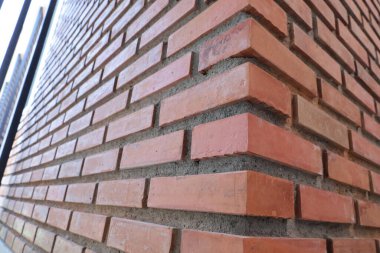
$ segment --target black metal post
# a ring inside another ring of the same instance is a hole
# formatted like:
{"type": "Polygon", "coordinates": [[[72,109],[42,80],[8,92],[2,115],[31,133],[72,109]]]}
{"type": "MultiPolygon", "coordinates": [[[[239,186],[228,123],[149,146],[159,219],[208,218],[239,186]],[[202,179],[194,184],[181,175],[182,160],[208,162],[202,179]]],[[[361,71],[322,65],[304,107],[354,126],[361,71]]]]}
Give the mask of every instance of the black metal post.
{"type": "Polygon", "coordinates": [[[22,113],[26,104],[29,94],[40,59],[44,46],[46,38],[55,9],[56,4],[57,0],[51,0],[45,17],[41,31],[39,35],[38,39],[32,59],[30,62],[27,73],[20,91],[14,111],[4,139],[3,144],[0,150],[0,173],[1,179],[3,176],[12,147],[22,115],[22,113]]]}
{"type": "Polygon", "coordinates": [[[25,0],[17,22],[13,33],[10,41],[0,69],[0,91],[2,87],[8,71],[11,61],[21,33],[23,26],[25,20],[28,12],[31,1],[32,0],[25,0]]]}

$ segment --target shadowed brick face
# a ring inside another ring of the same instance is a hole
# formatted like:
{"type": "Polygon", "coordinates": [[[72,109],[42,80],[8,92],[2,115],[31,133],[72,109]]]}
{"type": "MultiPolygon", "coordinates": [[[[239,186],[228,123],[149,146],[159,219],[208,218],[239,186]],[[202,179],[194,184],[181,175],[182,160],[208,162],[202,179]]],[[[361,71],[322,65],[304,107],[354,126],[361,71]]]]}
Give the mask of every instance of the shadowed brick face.
{"type": "Polygon", "coordinates": [[[62,8],[57,11],[57,24],[51,28],[52,43],[46,46],[46,59],[35,85],[36,91],[28,111],[24,112],[0,186],[0,238],[13,252],[86,253],[105,252],[148,253],[379,253],[380,237],[380,0],[62,0],[62,8]]]}

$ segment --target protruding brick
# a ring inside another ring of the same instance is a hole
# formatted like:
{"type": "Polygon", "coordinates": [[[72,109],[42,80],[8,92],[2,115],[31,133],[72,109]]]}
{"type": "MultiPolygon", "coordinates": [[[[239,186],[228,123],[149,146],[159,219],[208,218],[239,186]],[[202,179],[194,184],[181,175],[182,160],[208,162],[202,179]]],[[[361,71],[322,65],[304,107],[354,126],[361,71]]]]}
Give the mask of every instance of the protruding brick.
{"type": "Polygon", "coordinates": [[[214,174],[175,177],[155,178],[151,179],[148,202],[148,207],[208,212],[222,213],[242,215],[261,216],[270,216],[280,218],[292,218],[294,214],[293,184],[289,181],[250,171],[244,171],[242,172],[237,172],[214,174]],[[186,195],[186,199],[182,197],[186,195]]]}
{"type": "Polygon", "coordinates": [[[320,221],[338,223],[355,223],[355,218],[354,203],[352,198],[345,196],[332,192],[322,190],[305,185],[301,185],[298,192],[299,196],[299,217],[305,220],[320,221]]]}
{"type": "Polygon", "coordinates": [[[286,130],[271,124],[251,114],[243,114],[196,126],[193,130],[191,156],[192,159],[203,159],[218,156],[222,156],[238,154],[252,154],[285,164],[314,174],[322,174],[322,155],[319,147],[286,130]]]}
{"type": "Polygon", "coordinates": [[[123,251],[130,252],[146,252],[169,253],[171,248],[173,232],[172,228],[165,226],[124,219],[118,218],[112,218],[110,225],[107,242],[107,246],[109,246],[123,251]]]}

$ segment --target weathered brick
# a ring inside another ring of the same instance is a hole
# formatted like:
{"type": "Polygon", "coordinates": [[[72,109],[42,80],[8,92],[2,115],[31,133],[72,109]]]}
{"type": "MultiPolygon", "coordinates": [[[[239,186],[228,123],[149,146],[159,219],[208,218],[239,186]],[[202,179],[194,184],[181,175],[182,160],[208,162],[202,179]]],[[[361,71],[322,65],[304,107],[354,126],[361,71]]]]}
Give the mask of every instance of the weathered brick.
{"type": "Polygon", "coordinates": [[[357,252],[376,253],[376,245],[375,240],[367,239],[341,239],[335,238],[333,239],[332,240],[332,248],[334,253],[340,253],[357,252]]]}
{"type": "Polygon", "coordinates": [[[151,179],[148,201],[148,207],[208,212],[222,213],[242,215],[279,217],[284,218],[290,218],[294,216],[294,211],[293,184],[289,181],[273,177],[260,173],[247,171],[237,172],[176,177],[155,178],[151,179]]]}
{"type": "Polygon", "coordinates": [[[102,242],[105,228],[106,220],[106,216],[88,213],[78,212],[74,211],[72,217],[70,224],[69,230],[74,233],[97,241],[102,242]]]}
{"type": "Polygon", "coordinates": [[[380,156],[376,155],[380,153],[380,147],[366,139],[366,138],[353,131],[351,131],[352,147],[352,152],[374,163],[379,164],[380,164],[380,156]]]}
{"type": "Polygon", "coordinates": [[[71,161],[62,164],[60,168],[59,175],[58,177],[61,178],[76,177],[80,175],[81,170],[83,162],[83,159],[79,159],[71,161]]]}
{"type": "Polygon", "coordinates": [[[380,226],[380,205],[372,202],[365,201],[359,200],[358,202],[358,206],[359,224],[363,226],[374,227],[379,228],[380,226]]]}
{"type": "Polygon", "coordinates": [[[317,146],[286,130],[271,124],[251,114],[243,114],[197,126],[193,129],[192,138],[191,159],[201,159],[213,157],[240,154],[250,154],[255,155],[279,162],[311,173],[322,174],[322,157],[320,148],[317,146]],[[290,152],[283,152],[287,150],[290,152]]]}
{"type": "Polygon", "coordinates": [[[350,75],[346,72],[344,72],[344,82],[346,91],[351,95],[357,99],[360,103],[373,112],[375,112],[375,106],[374,99],[357,81],[350,75]]]}
{"type": "Polygon", "coordinates": [[[115,248],[123,251],[138,252],[148,251],[160,253],[169,253],[171,248],[173,233],[173,229],[169,227],[159,225],[124,219],[118,218],[112,218],[110,225],[107,242],[107,246],[115,248]]]}
{"type": "Polygon", "coordinates": [[[121,161],[120,166],[121,169],[126,169],[138,167],[142,167],[151,165],[155,165],[182,160],[183,154],[184,132],[183,130],[164,135],[154,138],[130,144],[126,145],[123,149],[121,161]]]}
{"type": "Polygon", "coordinates": [[[46,167],[44,171],[42,179],[45,180],[52,180],[56,179],[59,172],[59,165],[55,165],[55,166],[46,167]]]}
{"type": "Polygon", "coordinates": [[[339,223],[355,223],[355,218],[354,203],[351,197],[344,196],[336,193],[322,190],[318,189],[308,186],[304,185],[300,185],[298,193],[299,195],[299,217],[302,219],[307,220],[328,222],[339,223]]]}

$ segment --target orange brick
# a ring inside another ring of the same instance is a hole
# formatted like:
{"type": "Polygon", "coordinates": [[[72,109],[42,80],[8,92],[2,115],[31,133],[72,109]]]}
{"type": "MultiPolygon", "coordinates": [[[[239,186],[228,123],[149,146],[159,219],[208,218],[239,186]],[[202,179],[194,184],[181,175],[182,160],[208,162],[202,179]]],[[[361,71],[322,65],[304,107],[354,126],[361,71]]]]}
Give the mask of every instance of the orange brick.
{"type": "Polygon", "coordinates": [[[379,147],[375,144],[371,142],[364,137],[355,132],[351,131],[352,147],[352,152],[368,160],[373,163],[380,164],[380,156],[378,155],[380,151],[380,147],[379,147]]]}
{"type": "Polygon", "coordinates": [[[299,217],[302,219],[307,220],[328,222],[339,223],[355,223],[354,203],[351,197],[340,195],[336,193],[322,190],[311,187],[305,185],[301,185],[298,192],[299,194],[299,217]],[[330,207],[334,206],[334,208],[330,207]]]}
{"type": "Polygon", "coordinates": [[[360,103],[373,112],[375,112],[375,106],[374,99],[357,81],[351,76],[346,72],[344,72],[344,80],[345,88],[349,94],[356,98],[360,103]]]}
{"type": "Polygon", "coordinates": [[[328,155],[328,177],[334,180],[368,191],[370,190],[369,175],[369,170],[349,160],[329,152],[328,155]]]}
{"type": "Polygon", "coordinates": [[[69,230],[74,233],[97,241],[102,242],[105,228],[106,220],[106,216],[88,213],[74,211],[72,217],[70,224],[69,230]]]}
{"type": "Polygon", "coordinates": [[[372,171],[369,173],[371,174],[372,190],[375,193],[380,195],[380,174],[378,173],[376,173],[372,171]]]}
{"type": "Polygon", "coordinates": [[[293,183],[286,180],[273,177],[260,173],[248,171],[236,172],[176,177],[155,178],[151,179],[148,201],[148,207],[194,211],[222,213],[242,215],[261,216],[268,216],[280,218],[292,218],[294,215],[293,183]],[[186,195],[186,199],[182,197],[186,195]]]}
{"type": "Polygon", "coordinates": [[[333,239],[332,240],[332,248],[334,253],[342,253],[357,252],[376,253],[376,245],[375,240],[367,239],[341,239],[335,238],[333,239]]]}
{"type": "Polygon", "coordinates": [[[359,108],[347,98],[343,95],[337,90],[323,80],[321,82],[321,98],[323,103],[324,103],[333,110],[337,112],[358,126],[362,125],[361,124],[361,117],[359,108]]]}
{"type": "Polygon", "coordinates": [[[123,150],[120,166],[121,169],[127,169],[131,168],[162,164],[165,163],[178,161],[182,159],[183,148],[184,138],[184,131],[178,131],[172,133],[160,136],[155,138],[142,141],[126,145],[123,150]]]}
{"type": "Polygon", "coordinates": [[[182,231],[181,242],[181,253],[207,253],[211,252],[226,253],[234,252],[235,253],[267,253],[271,252],[282,253],[292,253],[296,252],[311,253],[326,253],[326,241],[322,239],[315,239],[313,238],[309,239],[268,237],[249,237],[225,234],[190,230],[187,229],[182,231]]]}
{"type": "Polygon", "coordinates": [[[132,134],[151,128],[153,125],[153,119],[154,107],[155,106],[151,105],[132,113],[125,116],[110,123],[109,124],[107,134],[107,141],[115,140],[122,137],[126,137],[132,134]]]}
{"type": "Polygon", "coordinates": [[[358,78],[363,81],[368,88],[378,97],[380,97],[380,86],[379,84],[368,72],[361,64],[357,63],[356,66],[357,70],[357,74],[358,78]]]}
{"type": "Polygon", "coordinates": [[[54,246],[54,248],[53,253],[69,253],[67,252],[74,253],[82,253],[84,248],[84,247],[73,242],[69,241],[65,239],[60,236],[57,236],[54,246]]]}
{"type": "Polygon", "coordinates": [[[123,251],[136,252],[141,252],[148,251],[160,253],[169,253],[171,248],[173,233],[173,229],[169,227],[148,223],[118,218],[112,218],[110,225],[107,242],[107,246],[115,248],[123,251]]]}
{"type": "Polygon", "coordinates": [[[325,20],[330,29],[335,29],[335,17],[333,12],[331,8],[327,5],[325,1],[315,0],[309,0],[309,3],[314,10],[318,13],[323,20],[325,20]]]}
{"type": "MultiPolygon", "coordinates": [[[[175,61],[171,63],[162,69],[151,75],[147,78],[141,81],[134,86],[132,94],[131,103],[135,102],[148,96],[158,92],[169,88],[173,86],[177,83],[190,76],[191,69],[191,65],[192,53],[189,53],[175,61]]],[[[188,2],[186,1],[178,3],[180,4],[188,2]]]]}
{"type": "Polygon", "coordinates": [[[286,115],[291,115],[291,93],[285,85],[256,66],[250,63],[246,63],[215,77],[184,91],[162,101],[160,113],[160,125],[166,124],[192,116],[203,112],[212,109],[235,102],[243,100],[258,101],[265,104],[286,115]],[[192,102],[197,100],[197,104],[192,102]]]}
{"type": "Polygon", "coordinates": [[[126,108],[129,91],[127,91],[120,94],[116,97],[112,99],[104,104],[100,106],[95,110],[93,122],[96,123],[107,118],[116,113],[121,111],[126,108]]]}
{"type": "Polygon", "coordinates": [[[78,140],[75,150],[75,152],[78,152],[95,147],[102,144],[103,142],[104,137],[105,133],[105,127],[101,127],[86,134],[79,137],[78,140]]]}
{"type": "Polygon", "coordinates": [[[223,1],[218,1],[203,12],[194,18],[185,25],[170,36],[168,43],[168,54],[169,56],[173,54],[207,33],[209,32],[217,26],[221,24],[240,11],[245,10],[255,13],[259,13],[276,31],[282,35],[287,35],[287,21],[285,12],[275,3],[272,1],[248,0],[237,0],[232,2],[228,0],[221,0],[223,1]]]}
{"type": "Polygon", "coordinates": [[[52,207],[51,207],[48,214],[47,223],[52,226],[56,227],[62,230],[67,230],[69,223],[71,212],[70,210],[52,207]]]}
{"type": "Polygon", "coordinates": [[[117,159],[118,159],[119,149],[113,149],[115,150],[111,150],[98,154],[92,155],[88,157],[85,158],[85,161],[83,167],[82,175],[87,175],[99,173],[112,171],[116,169],[117,159]]]}
{"type": "Polygon", "coordinates": [[[253,115],[247,113],[196,126],[193,130],[192,137],[191,159],[203,159],[218,156],[222,156],[238,154],[252,154],[285,164],[305,171],[311,173],[322,174],[322,158],[321,151],[319,147],[286,130],[271,124],[253,115]],[[287,150],[290,152],[283,152],[287,150]]]}
{"type": "Polygon", "coordinates": [[[284,0],[284,4],[289,11],[296,15],[297,19],[301,21],[307,28],[310,31],[313,25],[312,22],[312,14],[311,10],[306,4],[304,1],[284,0]]]}
{"type": "Polygon", "coordinates": [[[296,104],[295,108],[296,114],[296,123],[301,126],[323,137],[340,146],[349,149],[348,132],[347,127],[327,114],[316,106],[312,104],[303,98],[299,96],[297,96],[296,104]]]}
{"type": "Polygon", "coordinates": [[[255,21],[251,19],[247,19],[219,36],[206,42],[201,46],[199,69],[205,69],[220,61],[229,57],[240,56],[254,56],[264,60],[272,66],[291,78],[295,82],[297,87],[307,92],[310,96],[315,96],[317,92],[316,79],[315,73],[309,68],[298,58],[293,54],[273,36],[255,21]]]}
{"type": "Polygon", "coordinates": [[[90,204],[93,202],[95,190],[96,183],[78,183],[76,184],[72,184],[68,186],[67,192],[65,200],[67,202],[83,203],[90,204]]]}
{"type": "Polygon", "coordinates": [[[380,205],[375,203],[364,201],[359,200],[358,202],[358,206],[359,224],[363,226],[373,227],[380,228],[380,205]]]}
{"type": "Polygon", "coordinates": [[[129,207],[143,207],[143,204],[146,180],[144,179],[130,179],[128,180],[124,180],[104,181],[99,183],[97,194],[96,204],[99,205],[122,206],[129,207]]]}

